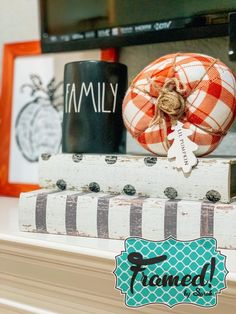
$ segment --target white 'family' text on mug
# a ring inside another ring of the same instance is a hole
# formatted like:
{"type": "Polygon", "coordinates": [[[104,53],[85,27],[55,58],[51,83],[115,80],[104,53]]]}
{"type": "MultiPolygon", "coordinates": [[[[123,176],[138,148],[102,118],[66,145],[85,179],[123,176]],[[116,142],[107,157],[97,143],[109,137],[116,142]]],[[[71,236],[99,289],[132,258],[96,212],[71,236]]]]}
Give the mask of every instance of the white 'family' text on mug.
{"type": "Polygon", "coordinates": [[[81,110],[81,106],[84,97],[91,97],[91,104],[94,108],[94,112],[99,113],[114,113],[116,109],[116,104],[118,87],[118,83],[115,84],[102,82],[94,83],[91,82],[87,84],[83,82],[80,86],[76,86],[75,82],[74,84],[66,83],[65,99],[65,113],[70,113],[73,111],[78,114],[81,110]],[[113,105],[112,110],[105,110],[105,96],[107,89],[112,92],[113,98],[113,105]],[[77,100],[76,93],[76,88],[80,88],[78,99],[77,100]]]}

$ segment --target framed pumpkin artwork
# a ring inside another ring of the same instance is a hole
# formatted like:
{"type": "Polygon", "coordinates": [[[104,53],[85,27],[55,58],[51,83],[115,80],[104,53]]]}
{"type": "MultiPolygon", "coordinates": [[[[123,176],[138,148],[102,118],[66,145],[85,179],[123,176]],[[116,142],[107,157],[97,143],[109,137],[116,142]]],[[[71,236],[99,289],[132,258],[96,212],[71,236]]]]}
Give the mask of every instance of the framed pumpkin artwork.
{"type": "Polygon", "coordinates": [[[101,49],[73,52],[51,53],[41,54],[41,46],[39,41],[26,42],[9,44],[4,45],[1,101],[0,106],[0,195],[19,196],[20,193],[38,188],[38,158],[43,153],[48,153],[55,154],[60,152],[61,148],[63,105],[63,73],[65,64],[72,61],[87,60],[99,60],[116,61],[117,57],[116,50],[112,49],[99,50],[101,49]]]}

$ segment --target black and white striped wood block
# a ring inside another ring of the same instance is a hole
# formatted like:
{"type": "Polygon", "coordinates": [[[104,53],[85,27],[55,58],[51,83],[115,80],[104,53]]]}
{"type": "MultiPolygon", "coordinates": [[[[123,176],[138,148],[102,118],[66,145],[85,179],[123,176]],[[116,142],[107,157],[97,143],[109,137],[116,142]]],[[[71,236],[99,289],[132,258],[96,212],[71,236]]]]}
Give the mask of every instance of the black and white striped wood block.
{"type": "Polygon", "coordinates": [[[115,155],[110,156],[102,155],[84,155],[60,154],[51,156],[46,154],[41,156],[39,164],[39,183],[42,188],[66,188],[70,190],[102,192],[106,193],[115,192],[120,193],[124,192],[130,195],[138,195],[163,198],[177,198],[191,200],[199,200],[207,197],[210,200],[216,201],[220,199],[222,202],[229,203],[232,197],[236,195],[236,159],[220,158],[199,158],[198,164],[192,171],[191,175],[184,175],[182,171],[175,169],[173,163],[164,157],[147,156],[115,155]]]}
{"type": "Polygon", "coordinates": [[[138,196],[116,195],[100,193],[52,190],[48,189],[42,189],[35,191],[21,194],[19,210],[19,222],[21,231],[37,232],[92,237],[119,239],[124,239],[130,236],[137,236],[156,241],[172,236],[180,240],[188,240],[197,238],[201,236],[214,236],[218,242],[218,247],[223,248],[236,249],[236,202],[231,204],[213,203],[206,201],[198,201],[170,200],[138,196]]]}

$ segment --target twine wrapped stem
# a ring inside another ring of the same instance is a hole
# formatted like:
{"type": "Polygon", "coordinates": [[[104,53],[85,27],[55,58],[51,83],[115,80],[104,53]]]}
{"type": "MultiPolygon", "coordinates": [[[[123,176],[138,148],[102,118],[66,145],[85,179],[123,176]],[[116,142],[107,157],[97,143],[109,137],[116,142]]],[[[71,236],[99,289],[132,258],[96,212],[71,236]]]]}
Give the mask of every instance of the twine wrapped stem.
{"type": "Polygon", "coordinates": [[[159,120],[163,118],[162,112],[166,113],[171,119],[172,124],[175,124],[178,119],[184,114],[186,105],[184,100],[183,95],[186,91],[186,86],[182,84],[181,83],[177,78],[170,78],[164,83],[163,87],[159,90],[159,95],[156,101],[154,117],[153,118],[149,125],[149,127],[161,122],[159,120]]]}

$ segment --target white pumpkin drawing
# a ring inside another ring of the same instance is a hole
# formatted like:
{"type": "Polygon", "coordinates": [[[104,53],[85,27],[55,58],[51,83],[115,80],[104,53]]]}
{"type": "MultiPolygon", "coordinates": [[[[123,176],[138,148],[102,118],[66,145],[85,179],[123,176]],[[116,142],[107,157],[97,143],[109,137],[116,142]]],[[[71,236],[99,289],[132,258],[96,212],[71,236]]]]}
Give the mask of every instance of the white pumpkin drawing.
{"type": "Polygon", "coordinates": [[[30,162],[37,162],[41,154],[44,153],[54,154],[59,152],[61,146],[62,130],[63,99],[62,94],[56,95],[62,83],[56,84],[55,79],[53,77],[45,87],[40,77],[35,74],[30,75],[31,83],[22,85],[21,89],[22,93],[28,87],[31,91],[32,100],[24,105],[17,116],[15,123],[15,135],[17,145],[23,157],[30,162]]]}

